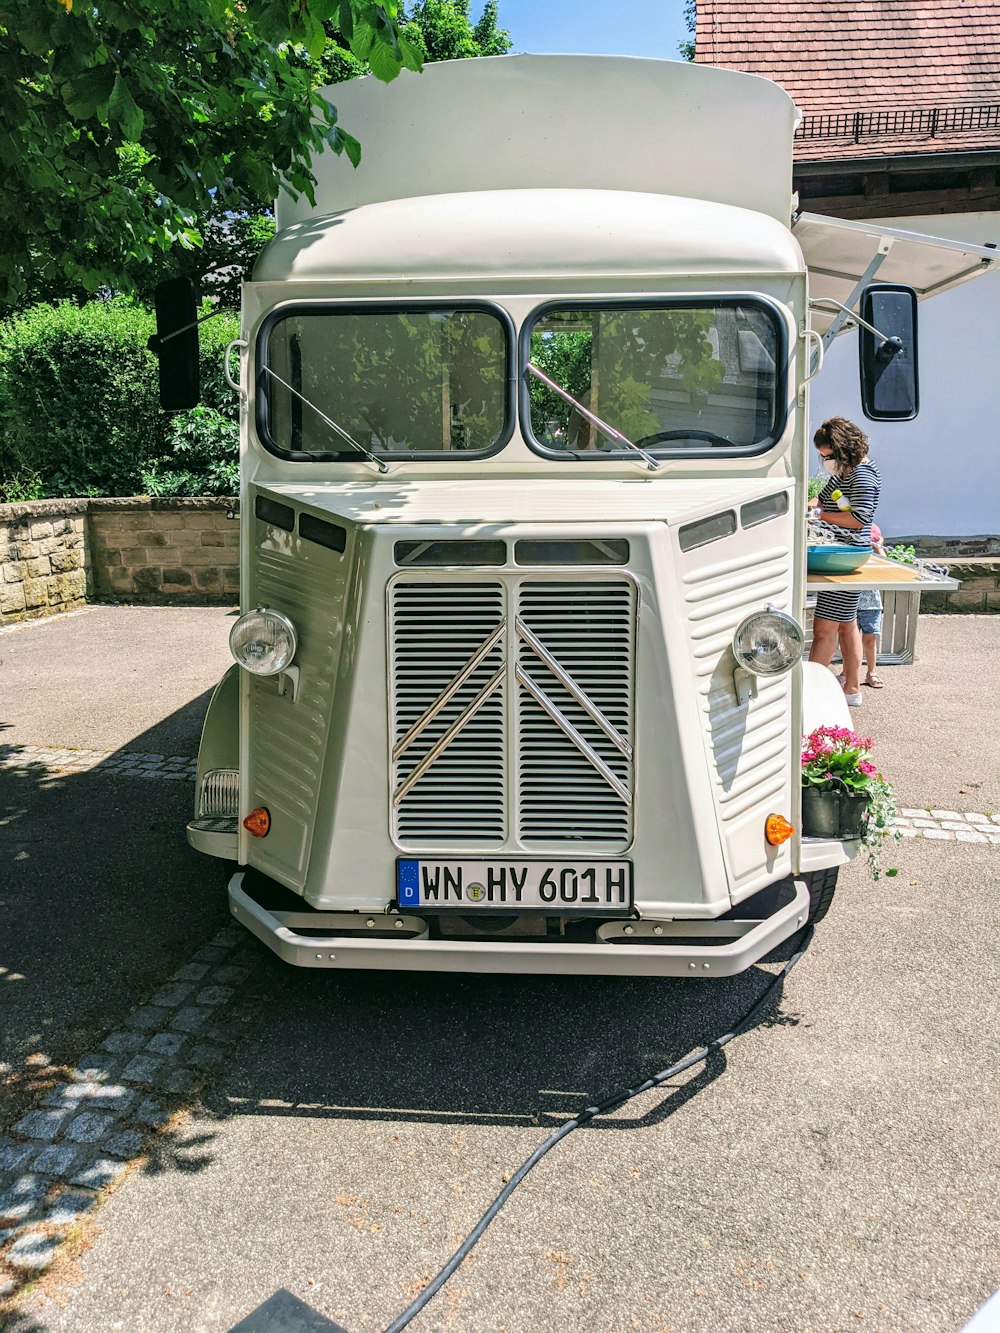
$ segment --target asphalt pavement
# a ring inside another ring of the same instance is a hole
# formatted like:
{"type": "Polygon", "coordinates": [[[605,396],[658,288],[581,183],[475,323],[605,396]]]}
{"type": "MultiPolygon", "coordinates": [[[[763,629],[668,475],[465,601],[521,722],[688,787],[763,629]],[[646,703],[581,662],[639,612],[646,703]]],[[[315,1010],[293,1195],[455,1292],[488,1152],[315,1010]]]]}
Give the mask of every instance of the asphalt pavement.
{"type": "MultiPolygon", "coordinates": [[[[542,1331],[958,1330],[997,1286],[997,931],[1000,845],[908,838],[891,856],[900,874],[872,885],[857,862],[845,870],[832,912],[760,1021],[707,1064],[569,1137],[528,1177],[459,1272],[411,1326],[415,1329],[542,1331]]],[[[669,1064],[727,1029],[779,970],[775,961],[723,982],[295,972],[252,941],[228,947],[248,975],[225,1004],[232,1038],[189,1104],[163,1127],[114,1190],[71,1234],[55,1263],[7,1312],[12,1331],[290,1332],[384,1328],[433,1275],[509,1175],[563,1117],[669,1064]]],[[[26,995],[0,1013],[0,1051],[18,1115],[43,1085],[37,1051],[68,1064],[117,1027],[226,921],[221,887],[182,843],[190,784],[100,771],[58,778],[37,763],[38,774],[0,768],[0,864],[13,867],[2,950],[25,981],[0,985],[0,995],[26,995]]],[[[0,634],[6,744],[182,756],[193,752],[208,689],[225,664],[226,612],[94,608],[63,621],[0,634]],[[31,694],[51,670],[74,696],[44,707],[31,694]],[[126,641],[133,671],[115,667],[126,641]]],[[[858,713],[905,805],[992,814],[1000,810],[1000,769],[989,739],[998,735],[1000,700],[990,681],[1000,644],[1000,617],[940,617],[921,620],[916,667],[884,668],[885,687],[858,713]]]]}

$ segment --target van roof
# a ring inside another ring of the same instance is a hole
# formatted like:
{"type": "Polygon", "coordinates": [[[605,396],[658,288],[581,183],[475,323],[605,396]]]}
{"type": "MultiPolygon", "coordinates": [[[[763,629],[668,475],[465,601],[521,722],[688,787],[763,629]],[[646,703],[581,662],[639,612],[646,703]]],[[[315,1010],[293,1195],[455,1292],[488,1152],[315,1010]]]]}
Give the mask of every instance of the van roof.
{"type": "Polygon", "coordinates": [[[792,137],[798,114],[789,96],[774,83],[756,76],[675,61],[622,57],[563,55],[517,55],[431,63],[418,74],[405,71],[388,87],[367,76],[323,90],[338,110],[338,124],[361,140],[362,158],[358,169],[328,149],[316,156],[316,204],[283,196],[277,202],[278,229],[314,217],[395,198],[519,188],[607,189],[683,196],[760,211],[786,224],[791,216],[792,137]]]}
{"type": "Polygon", "coordinates": [[[801,273],[804,267],[799,247],[786,226],[762,214],[733,206],[659,194],[589,189],[520,189],[415,197],[360,205],[350,210],[296,223],[279,232],[262,254],[254,270],[254,281],[414,282],[470,279],[478,291],[487,292],[493,279],[503,284],[536,278],[547,286],[603,276],[616,279],[684,275],[718,277],[732,273],[744,291],[752,274],[801,273]]]}

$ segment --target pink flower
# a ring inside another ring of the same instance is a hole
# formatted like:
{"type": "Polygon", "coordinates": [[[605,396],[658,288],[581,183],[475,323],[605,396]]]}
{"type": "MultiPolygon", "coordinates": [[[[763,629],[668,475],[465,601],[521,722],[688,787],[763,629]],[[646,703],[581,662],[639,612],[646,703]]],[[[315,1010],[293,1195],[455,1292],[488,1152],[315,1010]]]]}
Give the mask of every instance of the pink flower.
{"type": "Polygon", "coordinates": [[[876,766],[870,762],[864,759],[861,759],[858,765],[862,773],[868,776],[874,775],[877,771],[876,766]]]}

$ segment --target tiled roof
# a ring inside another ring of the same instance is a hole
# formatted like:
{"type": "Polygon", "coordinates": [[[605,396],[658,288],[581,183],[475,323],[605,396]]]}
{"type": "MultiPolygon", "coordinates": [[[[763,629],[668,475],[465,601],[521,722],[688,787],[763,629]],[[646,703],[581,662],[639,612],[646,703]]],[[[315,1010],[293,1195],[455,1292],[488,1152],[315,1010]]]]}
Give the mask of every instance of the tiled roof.
{"type": "Polygon", "coordinates": [[[797,161],[948,152],[1000,147],[1000,0],[697,0],[696,61],[767,76],[785,88],[806,118],[837,117],[834,121],[806,120],[795,143],[797,161]],[[856,113],[918,111],[924,114],[905,120],[871,116],[855,122],[856,113]],[[935,108],[948,115],[931,118],[935,108]],[[960,117],[957,108],[974,108],[960,117]]]}

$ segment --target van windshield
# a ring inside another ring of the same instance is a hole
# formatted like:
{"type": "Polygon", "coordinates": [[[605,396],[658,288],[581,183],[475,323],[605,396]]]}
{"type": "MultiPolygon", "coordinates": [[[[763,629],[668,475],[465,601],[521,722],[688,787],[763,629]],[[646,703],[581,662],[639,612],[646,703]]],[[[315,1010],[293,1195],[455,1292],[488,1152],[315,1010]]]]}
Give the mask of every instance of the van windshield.
{"type": "MultiPolygon", "coordinates": [[[[783,333],[776,311],[763,302],[749,298],[697,303],[547,306],[534,317],[526,342],[528,361],[586,409],[642,449],[655,456],[701,456],[761,451],[777,440],[785,423],[783,333]]],[[[527,418],[529,443],[545,454],[595,458],[626,454],[628,449],[545,385],[540,377],[528,374],[523,384],[522,416],[527,418]]]]}
{"type": "Polygon", "coordinates": [[[502,312],[491,308],[440,307],[374,308],[314,307],[283,310],[265,324],[258,346],[258,428],[264,445],[283,457],[317,460],[346,460],[358,456],[344,441],[344,433],[378,458],[433,457],[458,452],[481,457],[508,439],[512,425],[510,358],[512,335],[502,312]]]}

